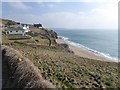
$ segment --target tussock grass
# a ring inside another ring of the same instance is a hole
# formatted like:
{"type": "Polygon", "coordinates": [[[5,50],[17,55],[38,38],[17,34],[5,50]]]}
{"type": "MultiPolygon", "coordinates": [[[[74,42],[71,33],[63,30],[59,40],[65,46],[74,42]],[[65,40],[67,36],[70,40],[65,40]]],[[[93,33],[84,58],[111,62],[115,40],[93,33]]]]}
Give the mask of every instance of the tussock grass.
{"type": "Polygon", "coordinates": [[[2,79],[3,83],[3,88],[21,88],[23,90],[27,88],[37,88],[41,89],[48,88],[54,88],[56,87],[49,82],[44,79],[43,78],[40,71],[39,70],[29,59],[25,58],[17,51],[11,48],[4,46],[2,46],[2,63],[3,69],[2,67],[3,71],[2,73],[3,75],[2,79]]]}
{"type": "Polygon", "coordinates": [[[12,47],[19,51],[24,56],[28,58],[32,61],[34,65],[38,67],[41,72],[42,76],[47,80],[48,80],[58,87],[67,88],[105,88],[115,88],[119,87],[118,84],[118,64],[114,62],[104,62],[96,60],[80,57],[73,54],[62,51],[56,48],[48,47],[35,47],[27,45],[14,44],[9,46],[12,47]]]}

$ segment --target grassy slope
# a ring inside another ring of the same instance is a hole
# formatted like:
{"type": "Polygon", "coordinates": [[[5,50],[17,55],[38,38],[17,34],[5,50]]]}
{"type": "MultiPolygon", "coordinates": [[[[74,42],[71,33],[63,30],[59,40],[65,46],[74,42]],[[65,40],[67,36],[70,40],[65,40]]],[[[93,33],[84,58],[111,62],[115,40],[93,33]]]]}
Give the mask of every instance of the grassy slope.
{"type": "Polygon", "coordinates": [[[2,71],[3,69],[2,74],[2,88],[5,90],[7,90],[4,88],[13,88],[12,90],[14,90],[14,88],[21,88],[19,89],[22,90],[27,90],[24,88],[39,88],[41,90],[44,88],[55,88],[55,86],[51,85],[53,84],[49,82],[43,78],[42,77],[39,69],[28,59],[22,56],[21,53],[20,53],[14,49],[10,48],[11,47],[7,47],[3,45],[1,46],[2,54],[2,71]]]}
{"type": "MultiPolygon", "coordinates": [[[[109,62],[105,62],[89,59],[80,57],[73,54],[67,53],[57,49],[50,47],[43,47],[45,46],[39,47],[33,47],[24,45],[19,43],[19,44],[14,43],[14,41],[10,41],[6,38],[8,37],[3,36],[3,43],[12,43],[11,45],[9,44],[9,46],[14,48],[22,53],[23,55],[24,56],[28,58],[40,69],[43,76],[43,77],[51,82],[55,85],[59,87],[90,87],[88,88],[97,87],[103,87],[116,88],[118,83],[118,64],[116,63],[109,62]]],[[[30,42],[34,42],[36,39],[40,41],[40,42],[37,43],[47,44],[48,40],[34,37],[30,42]]],[[[36,31],[41,33],[42,34],[47,33],[42,30],[38,30],[38,31],[33,29],[33,31],[36,31]]],[[[9,21],[5,20],[2,22],[5,24],[9,21]]],[[[18,41],[21,42],[21,41],[22,40],[18,41]]],[[[23,40],[22,42],[24,42],[23,40]]]]}
{"type": "MultiPolygon", "coordinates": [[[[2,35],[2,38],[3,44],[10,44],[16,41],[22,43],[33,44],[34,45],[35,44],[40,45],[44,45],[48,46],[49,44],[49,43],[48,39],[42,39],[41,37],[37,36],[33,37],[29,39],[15,40],[8,40],[13,37],[14,38],[18,37],[16,36],[17,37],[13,36],[2,35]],[[38,40],[38,42],[34,41],[37,40],[38,40]]],[[[52,45],[53,45],[57,44],[55,43],[53,38],[51,38],[52,45]]]]}
{"type": "Polygon", "coordinates": [[[87,87],[91,88],[96,87],[103,87],[116,88],[118,83],[118,68],[117,63],[105,62],[94,60],[89,59],[80,57],[73,54],[62,52],[54,48],[49,47],[45,48],[41,47],[34,47],[23,45],[17,44],[13,44],[9,47],[12,47],[21,52],[23,55],[24,56],[28,58],[40,69],[43,76],[43,77],[59,87],[87,87]]]}
{"type": "Polygon", "coordinates": [[[7,24],[9,22],[13,24],[16,24],[16,22],[11,20],[5,19],[1,19],[0,17],[0,22],[2,22],[2,24],[7,24]]]}

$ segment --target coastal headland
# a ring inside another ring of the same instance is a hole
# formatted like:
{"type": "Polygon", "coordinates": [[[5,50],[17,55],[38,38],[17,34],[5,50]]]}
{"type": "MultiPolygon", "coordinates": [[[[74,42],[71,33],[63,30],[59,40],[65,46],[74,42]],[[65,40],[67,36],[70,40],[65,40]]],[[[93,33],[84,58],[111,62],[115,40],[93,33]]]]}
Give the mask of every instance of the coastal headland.
{"type": "Polygon", "coordinates": [[[2,64],[3,68],[2,69],[2,74],[3,74],[5,78],[2,78],[3,82],[3,88],[22,88],[23,90],[26,88],[45,88],[43,89],[50,88],[60,88],[64,89],[66,88],[71,89],[78,88],[82,89],[84,88],[89,89],[87,88],[94,89],[108,89],[115,88],[119,89],[120,87],[118,80],[119,80],[119,75],[120,73],[118,69],[118,63],[100,56],[98,56],[81,48],[79,48],[69,44],[63,40],[56,37],[58,37],[57,33],[53,30],[47,28],[41,27],[36,27],[33,25],[29,25],[29,30],[31,31],[24,34],[22,31],[14,32],[15,30],[19,30],[14,28],[14,30],[9,27],[19,24],[14,21],[8,20],[4,20],[3,18],[3,22],[2,35],[2,64]],[[9,35],[11,34],[18,34],[16,35],[9,35]],[[5,31],[8,30],[9,32],[5,31]],[[22,35],[17,35],[20,34],[22,35]]]}

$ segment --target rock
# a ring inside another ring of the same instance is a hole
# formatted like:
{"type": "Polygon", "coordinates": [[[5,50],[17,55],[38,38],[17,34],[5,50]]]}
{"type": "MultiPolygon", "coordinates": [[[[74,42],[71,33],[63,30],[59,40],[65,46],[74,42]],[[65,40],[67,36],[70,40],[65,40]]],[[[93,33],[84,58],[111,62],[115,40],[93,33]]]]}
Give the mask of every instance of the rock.
{"type": "Polygon", "coordinates": [[[71,51],[68,45],[69,44],[58,44],[57,47],[66,52],[73,53],[75,52],[71,51]]]}

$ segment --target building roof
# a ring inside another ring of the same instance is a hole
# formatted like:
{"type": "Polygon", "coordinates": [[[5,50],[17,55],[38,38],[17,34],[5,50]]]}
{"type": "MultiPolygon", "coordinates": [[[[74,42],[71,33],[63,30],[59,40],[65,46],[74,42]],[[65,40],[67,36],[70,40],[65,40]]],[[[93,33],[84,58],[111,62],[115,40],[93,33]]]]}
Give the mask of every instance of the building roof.
{"type": "Polygon", "coordinates": [[[19,27],[15,28],[14,27],[10,27],[5,30],[10,31],[25,31],[23,28],[19,27]]]}
{"type": "Polygon", "coordinates": [[[21,25],[12,25],[9,27],[18,28],[20,28],[18,27],[22,28],[24,27],[20,24],[21,25]]]}

